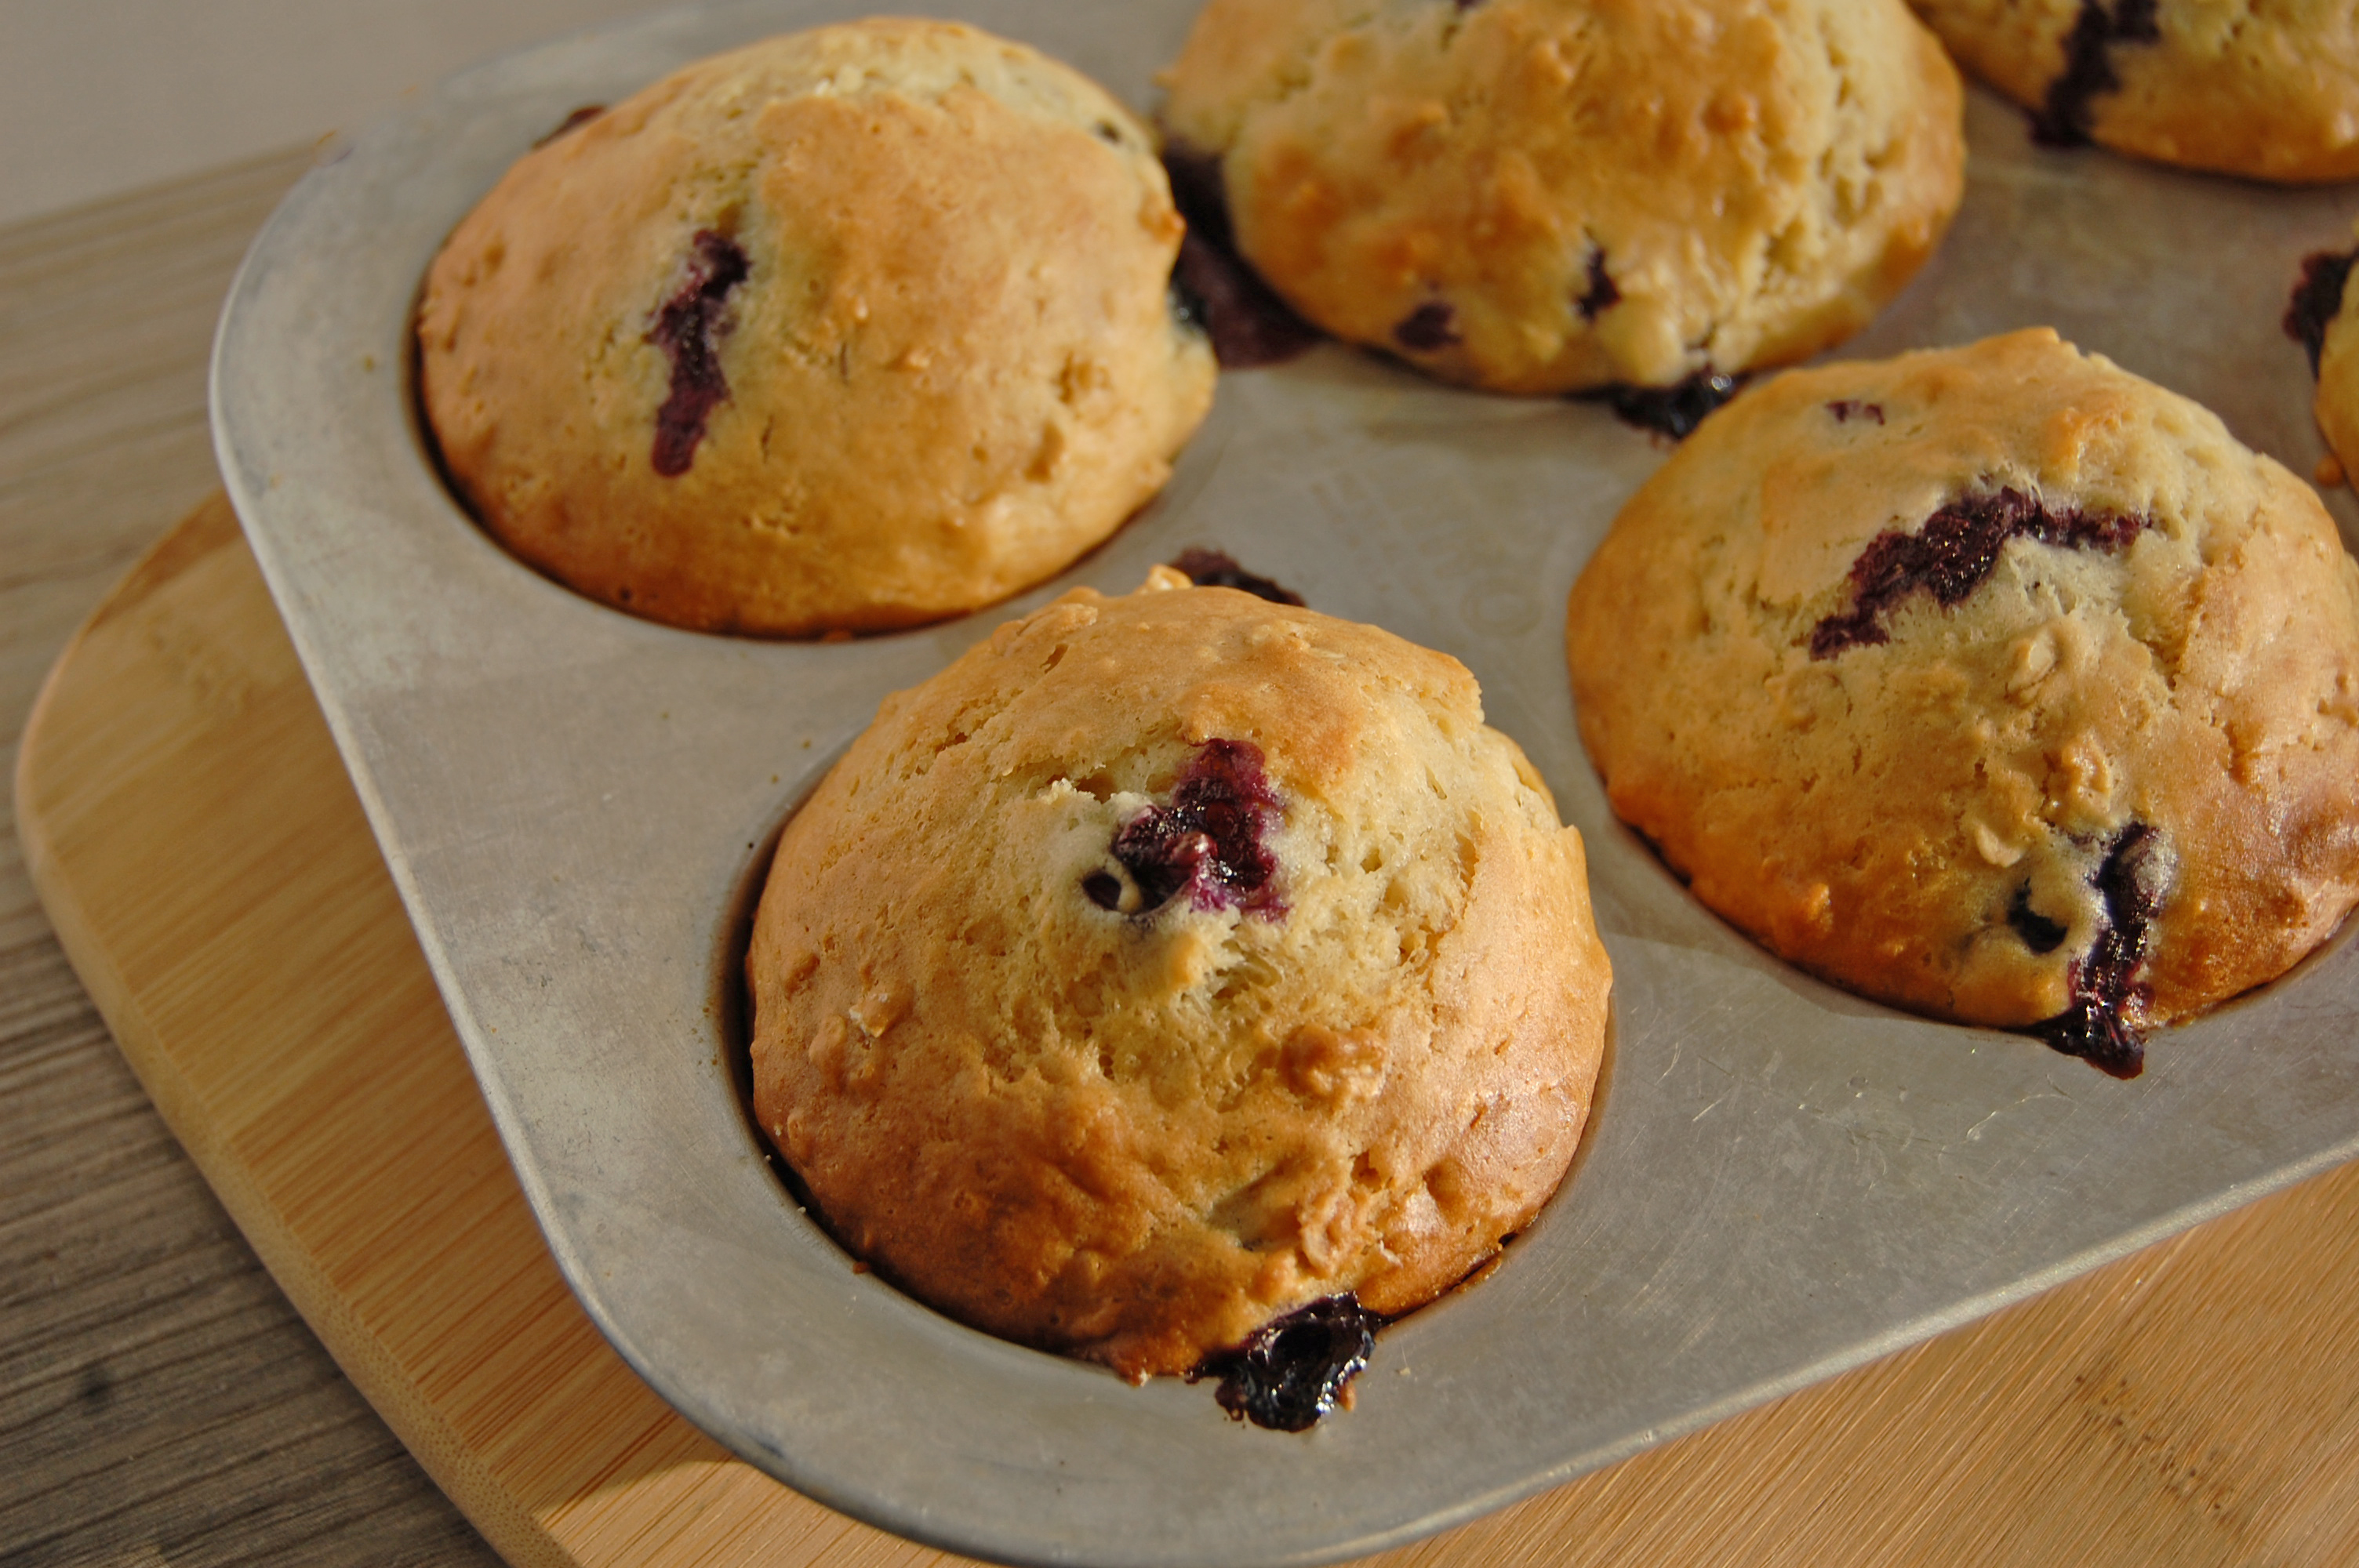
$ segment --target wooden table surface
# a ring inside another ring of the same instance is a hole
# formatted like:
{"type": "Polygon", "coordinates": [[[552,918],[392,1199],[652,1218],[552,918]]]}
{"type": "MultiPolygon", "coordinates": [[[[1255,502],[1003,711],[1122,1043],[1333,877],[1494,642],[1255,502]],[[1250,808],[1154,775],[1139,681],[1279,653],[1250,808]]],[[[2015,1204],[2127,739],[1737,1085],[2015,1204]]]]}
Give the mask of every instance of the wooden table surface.
{"type": "MultiPolygon", "coordinates": [[[[378,1421],[280,1294],[171,1137],[121,1058],[52,936],[26,875],[12,802],[0,814],[0,1563],[190,1568],[199,1564],[495,1564],[498,1562],[378,1421]]],[[[45,672],[75,627],[140,551],[217,486],[204,406],[205,367],[215,315],[247,242],[309,159],[301,150],[0,232],[0,732],[8,745],[0,790],[12,790],[18,736],[45,672]]]]}
{"type": "MultiPolygon", "coordinates": [[[[2359,1168],[2346,1166],[1984,1321],[1469,1528],[1481,1559],[1539,1563],[1516,1532],[1556,1508],[1610,1521],[1582,1560],[1639,1563],[2051,1563],[2321,1564],[2359,1562],[2359,1363],[2344,1351],[2359,1321],[2359,1168]]],[[[0,821],[0,1563],[489,1563],[495,1561],[340,1374],[270,1281],[148,1105],[60,953],[27,883],[12,804],[0,821]]],[[[213,488],[202,373],[213,315],[246,240],[305,161],[291,154],[0,232],[0,726],[11,755],[43,673],[73,629],[140,550],[213,488]]]]}

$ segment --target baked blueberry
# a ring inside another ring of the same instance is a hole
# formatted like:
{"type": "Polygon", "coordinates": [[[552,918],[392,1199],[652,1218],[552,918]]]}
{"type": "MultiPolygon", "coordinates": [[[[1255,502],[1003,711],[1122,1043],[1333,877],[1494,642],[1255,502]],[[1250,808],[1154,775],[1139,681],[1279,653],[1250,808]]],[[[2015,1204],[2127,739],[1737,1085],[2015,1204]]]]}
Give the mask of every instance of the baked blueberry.
{"type": "Polygon", "coordinates": [[[1272,919],[1285,914],[1275,883],[1277,863],[1264,838],[1283,811],[1263,772],[1261,749],[1247,741],[1215,739],[1203,743],[1183,769],[1167,804],[1148,805],[1123,825],[1112,841],[1111,851],[1141,892],[1144,910],[1153,911],[1184,892],[1190,908],[1201,912],[1235,906],[1272,919]]]}
{"type": "Polygon", "coordinates": [[[727,313],[728,296],[748,276],[749,265],[744,250],[725,235],[706,229],[695,234],[694,248],[679,289],[658,309],[647,339],[663,351],[670,364],[669,393],[656,413],[652,466],[658,474],[674,478],[689,470],[711,411],[730,394],[720,359],[720,341],[733,324],[727,313]]]}
{"type": "Polygon", "coordinates": [[[2123,84],[2114,67],[2113,51],[2118,44],[2158,44],[2162,37],[2157,23],[2157,0],[2083,0],[2063,43],[2063,69],[2051,80],[2031,123],[2034,138],[2051,146],[2079,146],[2090,143],[2093,102],[2099,95],[2118,91],[2123,84]]]}
{"type": "Polygon", "coordinates": [[[1294,1432],[1309,1430],[1346,1398],[1349,1382],[1366,1367],[1374,1350],[1374,1330],[1382,1323],[1348,1293],[1315,1302],[1260,1327],[1243,1346],[1209,1357],[1190,1377],[1219,1377],[1218,1401],[1234,1418],[1273,1430],[1294,1432]]]}

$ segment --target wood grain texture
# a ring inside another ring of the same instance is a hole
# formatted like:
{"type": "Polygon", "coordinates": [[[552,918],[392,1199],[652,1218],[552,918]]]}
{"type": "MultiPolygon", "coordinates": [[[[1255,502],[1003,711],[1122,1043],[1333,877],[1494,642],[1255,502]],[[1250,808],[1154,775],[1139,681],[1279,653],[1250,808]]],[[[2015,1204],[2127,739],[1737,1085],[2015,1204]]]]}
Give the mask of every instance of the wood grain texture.
{"type": "MultiPolygon", "coordinates": [[[[53,938],[26,874],[11,810],[0,810],[0,1563],[487,1564],[496,1561],[353,1389],[271,1281],[147,1099],[53,938]]],[[[7,744],[0,792],[14,775],[18,734],[44,674],[74,629],[143,549],[216,484],[205,413],[204,373],[213,319],[245,243],[310,157],[298,150],[0,232],[0,735],[7,744]]]]}
{"type": "MultiPolygon", "coordinates": [[[[954,1561],[837,1518],[731,1460],[659,1405],[591,1330],[542,1249],[324,730],[242,541],[218,504],[201,511],[131,575],[61,662],[29,732],[21,782],[27,843],[61,935],[164,1112],[288,1291],[377,1407],[512,1563],[931,1565],[954,1561]]],[[[2359,1370],[2337,1351],[2359,1327],[2359,1167],[2285,1192],[1976,1325],[1378,1561],[1402,1568],[1466,1564],[2339,1563],[2359,1557],[2359,1370]]]]}

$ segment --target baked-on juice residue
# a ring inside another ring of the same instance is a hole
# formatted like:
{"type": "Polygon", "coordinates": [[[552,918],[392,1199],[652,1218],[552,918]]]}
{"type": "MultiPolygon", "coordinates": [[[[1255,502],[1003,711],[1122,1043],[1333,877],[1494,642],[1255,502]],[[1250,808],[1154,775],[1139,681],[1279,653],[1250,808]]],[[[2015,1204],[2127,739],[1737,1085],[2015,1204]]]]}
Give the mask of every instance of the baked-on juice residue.
{"type": "Polygon", "coordinates": [[[672,366],[668,397],[657,413],[652,460],[657,473],[674,478],[689,471],[712,409],[730,396],[720,362],[719,345],[732,325],[727,308],[728,296],[749,275],[749,261],[744,250],[728,235],[704,229],[694,235],[694,249],[681,287],[658,310],[645,339],[663,350],[672,366]]]}
{"type": "Polygon", "coordinates": [[[1231,1416],[1272,1430],[1301,1433],[1334,1409],[1350,1380],[1366,1367],[1374,1349],[1373,1331],[1382,1322],[1348,1293],[1321,1299],[1262,1326],[1239,1347],[1208,1357],[1190,1378],[1220,1377],[1216,1399],[1231,1416]]]}
{"type": "Polygon", "coordinates": [[[1169,564],[1199,587],[1222,587],[1242,590],[1270,602],[1299,608],[1306,603],[1302,597],[1272,579],[1245,570],[1234,557],[1223,551],[1202,547],[1189,547],[1169,564]]]}
{"type": "Polygon", "coordinates": [[[1618,383],[1574,395],[1582,401],[1604,401],[1624,422],[1679,440],[1691,433],[1705,417],[1741,391],[1747,378],[1743,374],[1733,375],[1707,368],[1669,386],[1639,386],[1618,383]]]}

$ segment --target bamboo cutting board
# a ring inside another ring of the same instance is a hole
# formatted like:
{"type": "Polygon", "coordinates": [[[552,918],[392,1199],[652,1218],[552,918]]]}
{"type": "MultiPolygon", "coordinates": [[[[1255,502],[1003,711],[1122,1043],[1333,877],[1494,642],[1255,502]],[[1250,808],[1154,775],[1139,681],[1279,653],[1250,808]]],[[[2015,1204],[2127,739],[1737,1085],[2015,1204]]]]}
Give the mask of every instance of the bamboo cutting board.
{"type": "MultiPolygon", "coordinates": [[[[831,1514],[729,1456],[662,1406],[590,1327],[543,1249],[317,708],[228,508],[217,497],[167,535],[95,613],[53,670],[19,754],[18,817],[36,880],[61,940],[150,1095],[281,1285],[360,1389],[496,1549],[515,1564],[772,1564],[913,1568],[958,1561],[831,1514]]],[[[1466,1564],[2325,1564],[2359,1561],[2359,1165],[2321,1176],[1969,1327],[1377,1561],[1401,1568],[1466,1564]]]]}

